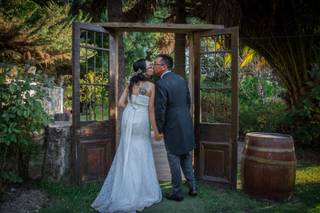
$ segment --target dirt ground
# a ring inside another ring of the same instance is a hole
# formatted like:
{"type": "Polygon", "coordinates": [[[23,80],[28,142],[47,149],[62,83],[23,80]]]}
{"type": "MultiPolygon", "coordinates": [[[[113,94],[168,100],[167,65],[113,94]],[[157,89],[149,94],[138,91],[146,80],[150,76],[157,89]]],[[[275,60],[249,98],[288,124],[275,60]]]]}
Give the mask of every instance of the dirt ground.
{"type": "Polygon", "coordinates": [[[0,205],[0,213],[30,213],[37,212],[47,204],[49,200],[47,194],[37,189],[37,188],[34,183],[27,182],[20,185],[13,185],[9,186],[2,197],[2,199],[0,205]]]}

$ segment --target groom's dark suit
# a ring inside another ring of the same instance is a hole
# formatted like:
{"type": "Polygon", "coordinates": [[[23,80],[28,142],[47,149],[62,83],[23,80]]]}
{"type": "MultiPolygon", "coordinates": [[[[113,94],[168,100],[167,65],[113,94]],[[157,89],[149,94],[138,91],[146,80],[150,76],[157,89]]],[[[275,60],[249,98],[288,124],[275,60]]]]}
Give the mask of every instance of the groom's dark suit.
{"type": "Polygon", "coordinates": [[[194,132],[190,110],[190,95],[187,83],[182,77],[172,72],[167,72],[162,78],[156,82],[156,119],[158,128],[160,133],[164,133],[165,144],[168,155],[168,159],[172,176],[173,190],[173,194],[181,195],[181,190],[180,186],[181,180],[181,176],[180,167],[181,167],[188,182],[191,189],[195,189],[195,180],[192,165],[192,151],[195,146],[194,132]]]}

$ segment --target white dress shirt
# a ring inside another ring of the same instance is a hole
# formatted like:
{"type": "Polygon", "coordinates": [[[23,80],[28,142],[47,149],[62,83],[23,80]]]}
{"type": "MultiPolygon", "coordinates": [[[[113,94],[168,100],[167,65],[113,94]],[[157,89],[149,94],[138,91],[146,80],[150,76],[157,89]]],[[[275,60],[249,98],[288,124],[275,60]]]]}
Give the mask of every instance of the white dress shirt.
{"type": "Polygon", "coordinates": [[[170,70],[168,70],[164,72],[160,77],[162,79],[164,75],[165,75],[170,72],[172,71],[170,70]]]}

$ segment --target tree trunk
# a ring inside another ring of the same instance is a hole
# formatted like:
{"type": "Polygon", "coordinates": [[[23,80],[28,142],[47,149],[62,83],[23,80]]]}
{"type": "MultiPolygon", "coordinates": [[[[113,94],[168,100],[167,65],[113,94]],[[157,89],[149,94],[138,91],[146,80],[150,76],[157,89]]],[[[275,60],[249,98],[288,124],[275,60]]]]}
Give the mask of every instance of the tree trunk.
{"type": "MultiPolygon", "coordinates": [[[[183,77],[185,77],[186,72],[185,71],[185,47],[186,45],[185,34],[175,34],[175,50],[174,48],[175,54],[175,72],[183,77]]],[[[185,16],[186,18],[185,9],[185,0],[176,0],[176,18],[175,23],[186,23],[185,16]]]]}
{"type": "MultiPolygon", "coordinates": [[[[107,0],[93,0],[90,6],[91,12],[92,18],[93,16],[93,21],[96,22],[100,22],[101,16],[106,9],[107,5],[107,0]]],[[[116,1],[114,2],[118,2],[120,1],[116,1]]],[[[121,1],[120,2],[121,4],[121,1]]]]}
{"type": "Polygon", "coordinates": [[[79,6],[79,0],[72,0],[71,7],[71,14],[74,16],[78,14],[79,6]]]}

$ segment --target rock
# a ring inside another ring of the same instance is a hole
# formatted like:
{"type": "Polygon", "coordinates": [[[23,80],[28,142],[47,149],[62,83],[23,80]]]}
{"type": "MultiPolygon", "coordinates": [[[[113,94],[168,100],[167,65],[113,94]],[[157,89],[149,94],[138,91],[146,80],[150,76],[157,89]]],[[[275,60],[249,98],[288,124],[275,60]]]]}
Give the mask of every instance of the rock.
{"type": "Polygon", "coordinates": [[[71,125],[72,125],[71,121],[56,121],[47,127],[46,139],[45,150],[45,155],[43,171],[43,177],[58,181],[63,180],[61,181],[70,182],[71,164],[71,125]]]}

